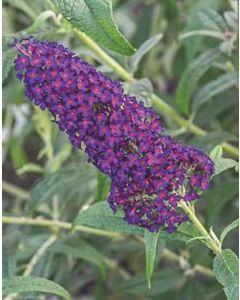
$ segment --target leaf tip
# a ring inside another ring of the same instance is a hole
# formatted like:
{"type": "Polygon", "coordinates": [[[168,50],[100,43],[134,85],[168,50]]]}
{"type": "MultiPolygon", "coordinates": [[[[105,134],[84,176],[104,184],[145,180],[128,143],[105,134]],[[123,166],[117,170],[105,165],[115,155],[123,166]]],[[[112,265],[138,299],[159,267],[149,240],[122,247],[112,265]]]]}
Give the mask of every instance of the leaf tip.
{"type": "Polygon", "coordinates": [[[151,279],[149,278],[147,278],[147,281],[148,289],[151,290],[151,279]]]}

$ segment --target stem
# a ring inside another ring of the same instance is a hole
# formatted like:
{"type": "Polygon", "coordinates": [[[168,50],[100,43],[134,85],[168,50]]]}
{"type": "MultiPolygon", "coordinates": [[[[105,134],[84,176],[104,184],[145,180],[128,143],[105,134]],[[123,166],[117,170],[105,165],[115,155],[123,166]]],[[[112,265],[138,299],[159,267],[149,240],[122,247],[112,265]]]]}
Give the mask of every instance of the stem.
{"type": "Polygon", "coordinates": [[[26,270],[24,271],[23,276],[25,277],[29,276],[32,272],[34,268],[50,246],[59,238],[54,234],[55,235],[51,235],[42,245],[37,251],[32,258],[27,266],[26,270]]]}
{"type": "MultiPolygon", "coordinates": [[[[21,217],[22,218],[12,217],[2,217],[3,223],[12,224],[31,225],[51,227],[52,229],[58,227],[58,229],[67,229],[71,230],[72,224],[65,222],[57,221],[53,220],[33,219],[21,217]]],[[[34,268],[46,251],[58,238],[56,234],[52,234],[37,251],[30,261],[23,275],[24,276],[29,276],[32,272],[34,268]]],[[[114,238],[118,237],[117,238],[122,236],[121,234],[114,232],[96,229],[84,226],[78,226],[74,229],[78,231],[114,238]]],[[[125,279],[129,279],[130,275],[123,268],[118,265],[118,263],[111,259],[105,257],[104,260],[105,263],[108,267],[117,272],[125,279]]],[[[6,298],[5,300],[13,300],[16,295],[14,293],[10,298],[6,298]]]]}
{"type": "Polygon", "coordinates": [[[5,181],[2,181],[2,188],[3,192],[5,192],[13,196],[14,196],[18,197],[23,200],[29,200],[30,198],[30,193],[21,188],[10,183],[5,181]]]}
{"type": "Polygon", "coordinates": [[[173,252],[166,248],[164,250],[163,248],[162,256],[171,261],[173,261],[177,263],[179,263],[180,259],[180,256],[179,256],[173,252]]]}
{"type": "MultiPolygon", "coordinates": [[[[135,81],[135,78],[117,62],[105,52],[89,37],[85,34],[81,32],[74,28],[73,31],[83,43],[85,43],[100,59],[107,65],[112,68],[113,72],[117,74],[121,78],[126,81],[131,83],[135,81]]],[[[193,134],[201,136],[204,136],[208,133],[196,125],[192,124],[188,120],[184,118],[173,108],[160,98],[154,94],[152,96],[152,105],[155,110],[159,113],[163,115],[167,114],[170,118],[183,127],[184,127],[193,134]]],[[[222,143],[222,146],[225,151],[237,159],[239,154],[238,148],[228,143],[222,143]]]]}
{"type": "Polygon", "coordinates": [[[180,40],[193,36],[198,35],[207,36],[222,40],[225,40],[224,34],[221,32],[216,31],[202,30],[197,30],[195,31],[187,32],[182,34],[179,36],[179,40],[180,40]]]}
{"type": "MultiPolygon", "coordinates": [[[[2,222],[8,224],[30,225],[37,226],[48,227],[52,229],[57,227],[59,229],[65,229],[72,230],[72,224],[70,223],[52,220],[40,219],[34,219],[22,217],[14,217],[2,216],[2,222]]],[[[84,232],[112,238],[122,238],[123,234],[115,232],[108,231],[96,229],[85,226],[78,226],[74,229],[81,232],[84,232]]],[[[165,248],[162,253],[163,257],[169,260],[179,264],[180,259],[181,257],[176,254],[168,249],[165,248]]],[[[111,268],[117,271],[125,278],[129,278],[129,274],[124,270],[118,267],[118,265],[113,261],[107,258],[106,257],[105,263],[111,268]]],[[[196,271],[204,275],[212,276],[211,270],[203,266],[199,266],[196,271]]],[[[144,239],[138,235],[134,237],[138,242],[144,243],[144,239]]],[[[194,269],[195,270],[196,266],[194,269]]]]}
{"type": "Polygon", "coordinates": [[[127,271],[126,273],[126,270],[120,267],[118,263],[115,261],[106,257],[104,259],[105,264],[111,269],[114,271],[115,271],[120,274],[123,278],[127,280],[131,277],[127,271]]]}
{"type": "Polygon", "coordinates": [[[195,214],[195,213],[191,206],[186,203],[186,202],[182,200],[179,206],[189,217],[195,226],[205,239],[201,241],[216,254],[220,254],[222,252],[221,248],[221,244],[218,240],[214,239],[213,238],[204,227],[195,214]]]}
{"type": "MultiPolygon", "coordinates": [[[[23,276],[25,277],[29,276],[32,272],[34,268],[40,260],[44,255],[48,248],[57,240],[57,236],[54,234],[55,235],[51,235],[37,251],[32,258],[27,266],[25,272],[24,270],[23,276]]],[[[4,300],[15,300],[18,295],[19,294],[15,293],[4,298],[4,300]]]]}
{"type": "MultiPolygon", "coordinates": [[[[179,255],[176,254],[170,250],[166,248],[164,248],[161,254],[163,258],[164,258],[169,261],[178,264],[181,268],[181,266],[180,262],[183,257],[179,255]]],[[[206,267],[199,265],[197,265],[192,268],[193,274],[196,273],[196,272],[209,277],[214,277],[213,271],[210,269],[206,267]]],[[[140,241],[138,242],[145,243],[144,238],[143,238],[139,236],[134,236],[135,240],[140,241]]]]}
{"type": "Polygon", "coordinates": [[[117,62],[105,52],[90,38],[84,33],[76,29],[73,29],[73,32],[77,35],[79,39],[87,45],[99,58],[109,66],[110,66],[115,73],[125,80],[129,82],[133,82],[135,81],[134,77],[117,62]]]}
{"type": "Polygon", "coordinates": [[[212,270],[208,268],[202,266],[198,264],[193,268],[194,273],[195,272],[196,272],[200,273],[209,277],[214,277],[214,274],[212,270]]]}
{"type": "MultiPolygon", "coordinates": [[[[192,269],[193,273],[201,273],[199,274],[205,275],[209,277],[214,277],[213,271],[210,269],[201,265],[197,264],[192,269]]],[[[162,256],[169,260],[174,261],[172,262],[178,263],[180,262],[181,256],[176,255],[175,253],[166,248],[163,251],[162,256]]]]}
{"type": "MultiPolygon", "coordinates": [[[[23,217],[17,217],[3,216],[2,218],[2,222],[8,224],[13,224],[28,225],[46,227],[53,228],[51,229],[58,228],[71,230],[72,229],[72,225],[71,223],[54,220],[40,219],[35,219],[23,217]]],[[[78,231],[97,235],[102,236],[114,238],[119,238],[123,236],[119,233],[111,231],[102,230],[85,226],[79,225],[74,228],[74,230],[78,231]]]]}

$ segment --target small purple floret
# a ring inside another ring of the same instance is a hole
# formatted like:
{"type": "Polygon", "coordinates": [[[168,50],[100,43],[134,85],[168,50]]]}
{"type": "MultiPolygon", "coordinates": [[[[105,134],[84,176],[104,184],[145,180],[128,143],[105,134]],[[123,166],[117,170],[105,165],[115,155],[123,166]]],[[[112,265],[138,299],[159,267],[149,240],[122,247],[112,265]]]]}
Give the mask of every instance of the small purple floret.
{"type": "Polygon", "coordinates": [[[26,38],[21,41],[15,41],[13,46],[19,51],[15,64],[18,78],[24,82],[26,95],[31,101],[42,109],[48,109],[61,130],[66,132],[73,146],[80,149],[84,145],[90,161],[101,171],[111,177],[111,189],[108,203],[114,212],[121,207],[124,212],[126,221],[131,224],[139,225],[153,232],[163,228],[170,233],[175,231],[177,226],[187,220],[186,216],[178,210],[177,206],[180,200],[191,201],[197,200],[202,192],[208,188],[214,169],[213,163],[208,156],[196,148],[184,145],[163,134],[164,129],[157,114],[151,108],[147,108],[135,98],[125,94],[119,81],[110,79],[61,45],[54,42],[42,41],[31,38],[26,38]],[[181,193],[184,186],[184,195],[181,193]]]}

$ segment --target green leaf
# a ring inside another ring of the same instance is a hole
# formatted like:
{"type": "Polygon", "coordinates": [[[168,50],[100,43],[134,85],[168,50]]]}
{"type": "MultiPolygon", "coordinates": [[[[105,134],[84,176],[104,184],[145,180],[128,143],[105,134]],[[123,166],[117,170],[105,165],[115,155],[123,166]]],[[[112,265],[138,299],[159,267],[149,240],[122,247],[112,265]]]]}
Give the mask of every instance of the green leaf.
{"type": "Polygon", "coordinates": [[[100,252],[98,251],[92,246],[85,241],[81,239],[81,240],[74,241],[70,238],[68,238],[61,241],[59,241],[54,244],[50,249],[50,251],[52,251],[56,253],[62,253],[68,255],[69,255],[80,258],[87,261],[100,267],[102,267],[104,260],[104,258],[100,252]]]}
{"type": "Polygon", "coordinates": [[[13,250],[9,247],[8,248],[4,247],[3,249],[3,253],[2,268],[3,277],[10,277],[15,275],[17,271],[17,262],[16,255],[13,250]]]}
{"type": "MultiPolygon", "coordinates": [[[[222,122],[222,127],[226,129],[225,123],[230,121],[228,120],[231,119],[230,123],[234,122],[236,114],[235,105],[237,105],[237,94],[235,90],[233,89],[229,89],[231,90],[226,90],[226,91],[213,98],[212,100],[207,102],[206,105],[202,106],[199,110],[197,116],[195,120],[195,123],[204,125],[209,124],[212,122],[216,122],[221,115],[221,113],[225,113],[226,110],[229,109],[232,111],[235,111],[235,113],[227,114],[229,118],[220,119],[224,122],[222,122]],[[228,101],[225,100],[228,99],[228,101]]],[[[210,151],[212,150],[211,148],[210,151]]]]}
{"type": "Polygon", "coordinates": [[[150,291],[147,287],[144,274],[139,274],[122,283],[118,284],[118,290],[125,294],[136,295],[141,295],[141,297],[144,295],[157,295],[176,288],[177,287],[182,285],[186,281],[185,277],[181,274],[177,272],[173,269],[166,268],[159,272],[155,272],[152,278],[152,285],[150,291]]]}
{"type": "Polygon", "coordinates": [[[229,286],[225,288],[224,287],[224,291],[226,295],[228,300],[238,300],[239,298],[239,285],[233,285],[229,286]]]}
{"type": "Polygon", "coordinates": [[[222,157],[223,151],[222,147],[221,145],[217,145],[211,152],[210,154],[210,158],[213,160],[220,159],[222,157]]]}
{"type": "Polygon", "coordinates": [[[14,66],[13,63],[14,60],[17,55],[17,52],[15,48],[11,48],[4,51],[3,50],[2,65],[2,82],[4,82],[8,76],[10,71],[13,67],[14,66]]]}
{"type": "Polygon", "coordinates": [[[236,12],[230,11],[226,11],[224,14],[224,16],[226,20],[228,25],[230,29],[234,31],[232,32],[237,32],[238,28],[238,14],[236,12]]]}
{"type": "Polygon", "coordinates": [[[228,27],[224,19],[216,10],[209,8],[204,8],[206,9],[202,9],[199,13],[199,17],[201,20],[204,27],[210,30],[215,30],[219,31],[224,32],[228,30],[228,27]]]}
{"type": "Polygon", "coordinates": [[[236,168],[234,167],[238,166],[238,162],[232,159],[228,158],[218,158],[214,160],[215,167],[215,171],[213,176],[215,176],[230,168],[236,168]]]}
{"type": "Polygon", "coordinates": [[[224,249],[221,254],[219,254],[214,258],[213,265],[213,270],[216,277],[220,284],[224,285],[222,286],[227,286],[238,283],[238,265],[239,261],[238,258],[234,252],[229,249],[224,249]]]}
{"type": "Polygon", "coordinates": [[[113,19],[112,8],[112,4],[110,0],[99,1],[91,0],[52,0],[58,11],[60,13],[70,22],[72,26],[85,33],[92,38],[101,45],[114,51],[120,53],[124,55],[130,55],[134,53],[134,49],[119,31],[113,19]]]}
{"type": "Polygon", "coordinates": [[[130,233],[144,235],[144,229],[137,226],[128,224],[123,218],[123,214],[119,211],[114,214],[112,210],[109,208],[108,204],[104,202],[100,202],[92,205],[86,210],[80,211],[74,221],[74,227],[78,225],[84,225],[91,226],[97,228],[115,231],[120,232],[130,233]]]}
{"type": "Polygon", "coordinates": [[[3,285],[3,295],[6,296],[10,294],[16,293],[29,292],[42,292],[57,295],[65,299],[71,299],[70,295],[64,288],[57,284],[51,281],[44,278],[34,277],[32,276],[28,277],[18,276],[14,276],[16,277],[5,278],[4,277],[2,281],[3,285]]]}
{"type": "Polygon", "coordinates": [[[38,173],[42,174],[44,171],[43,167],[41,165],[33,163],[28,163],[24,165],[19,169],[17,171],[17,175],[21,175],[27,173],[38,173]]]}
{"type": "Polygon", "coordinates": [[[176,101],[179,111],[187,115],[189,114],[190,104],[190,98],[193,91],[198,81],[203,75],[211,66],[214,61],[219,57],[220,53],[218,49],[212,49],[203,53],[196,58],[192,61],[190,63],[181,76],[180,81],[177,88],[176,95],[176,101]]]}
{"type": "Polygon", "coordinates": [[[221,234],[220,237],[220,241],[223,242],[227,234],[232,230],[238,227],[239,225],[239,219],[237,219],[234,221],[225,228],[224,229],[221,234]]]}
{"type": "Polygon", "coordinates": [[[37,4],[35,0],[34,4],[32,0],[18,1],[20,0],[8,0],[8,2],[11,6],[15,7],[26,14],[29,17],[34,20],[37,18],[38,11],[39,9],[36,4],[37,4]]]}
{"type": "Polygon", "coordinates": [[[219,184],[214,184],[211,189],[205,192],[204,197],[205,200],[207,204],[207,223],[208,225],[212,225],[214,221],[218,216],[219,213],[226,204],[227,203],[235,197],[238,193],[238,179],[234,178],[227,178],[227,179],[223,181],[221,180],[219,184]]]}
{"type": "Polygon", "coordinates": [[[54,12],[50,10],[45,10],[47,11],[42,12],[36,19],[32,25],[27,29],[27,33],[29,34],[33,33],[39,29],[45,22],[46,24],[46,20],[50,18],[55,18],[56,16],[54,12]]]}
{"type": "MultiPolygon", "coordinates": [[[[80,211],[74,221],[74,227],[78,225],[84,225],[91,226],[97,228],[126,233],[130,233],[135,234],[144,235],[145,230],[141,227],[135,225],[131,225],[127,223],[124,219],[123,212],[119,210],[114,214],[107,203],[102,202],[91,205],[87,210],[80,211]]],[[[187,241],[189,238],[189,236],[183,233],[178,233],[178,232],[170,234],[164,231],[160,231],[159,235],[159,239],[170,240],[176,240],[187,241]]]]}
{"type": "Polygon", "coordinates": [[[47,111],[43,111],[39,108],[38,107],[34,107],[35,109],[35,113],[33,116],[33,118],[35,126],[37,132],[44,142],[44,147],[41,151],[39,155],[41,158],[45,153],[48,157],[52,156],[52,152],[53,152],[51,140],[52,138],[52,124],[51,120],[47,111]]]}
{"type": "Polygon", "coordinates": [[[134,74],[138,67],[139,63],[144,56],[145,55],[162,39],[163,35],[164,34],[157,34],[147,40],[143,43],[132,57],[131,56],[130,63],[130,71],[134,74]]]}
{"type": "Polygon", "coordinates": [[[200,89],[196,96],[194,97],[193,106],[193,112],[196,112],[199,108],[200,107],[210,99],[220,93],[238,84],[238,76],[237,72],[234,72],[230,73],[224,74],[218,77],[217,79],[210,82],[200,89]]]}
{"type": "MultiPolygon", "coordinates": [[[[199,17],[199,12],[204,8],[208,7],[216,10],[218,8],[219,4],[219,0],[197,0],[199,1],[194,1],[192,6],[187,15],[187,25],[184,31],[185,32],[193,31],[198,30],[203,28],[202,22],[199,17]]],[[[202,46],[203,38],[199,36],[193,36],[183,41],[186,46],[186,50],[187,58],[188,62],[192,60],[195,55],[199,50],[202,46]]]]}
{"type": "Polygon", "coordinates": [[[224,289],[226,295],[228,300],[234,300],[238,299],[238,283],[239,277],[238,272],[239,260],[235,253],[233,252],[229,249],[224,249],[221,254],[219,254],[214,258],[213,265],[213,270],[216,277],[220,284],[223,285],[224,289]]]}
{"type": "Polygon", "coordinates": [[[222,143],[222,142],[231,141],[237,141],[237,138],[232,134],[231,133],[218,130],[218,131],[209,132],[207,135],[199,137],[195,137],[190,140],[188,144],[192,144],[200,148],[206,152],[206,153],[211,152],[212,148],[222,143]]]}
{"type": "Polygon", "coordinates": [[[100,202],[106,200],[109,193],[111,181],[109,177],[101,172],[99,171],[98,170],[97,177],[97,182],[98,180],[97,187],[97,193],[96,198],[98,202],[100,202]]]}
{"type": "MultiPolygon", "coordinates": [[[[3,31],[4,35],[7,35],[13,32],[14,31],[14,27],[12,18],[9,18],[9,12],[8,8],[4,5],[2,7],[2,33],[3,31]]],[[[2,51],[6,50],[5,49],[4,44],[4,37],[2,37],[2,51]]]]}
{"type": "Polygon", "coordinates": [[[239,5],[238,1],[232,0],[230,0],[229,3],[232,9],[235,13],[238,13],[238,9],[239,5]]]}
{"type": "Polygon", "coordinates": [[[235,46],[235,41],[236,43],[237,39],[236,35],[231,35],[233,36],[225,40],[220,44],[219,48],[221,52],[228,55],[229,56],[231,56],[235,46]]]}
{"type": "Polygon", "coordinates": [[[162,240],[169,241],[173,240],[186,241],[190,238],[189,235],[182,232],[176,232],[169,234],[168,232],[164,231],[160,231],[159,234],[159,239],[162,240]]]}
{"type": "Polygon", "coordinates": [[[68,159],[71,153],[73,148],[72,147],[70,143],[65,143],[67,144],[64,144],[59,152],[55,155],[51,163],[51,164],[50,168],[51,172],[55,172],[60,169],[60,168],[64,162],[68,159]]]}
{"type": "Polygon", "coordinates": [[[185,222],[187,223],[184,223],[179,226],[178,225],[177,231],[184,234],[188,236],[188,238],[187,242],[188,242],[190,238],[191,239],[195,237],[198,237],[199,236],[199,232],[194,225],[190,222],[185,222]]]}
{"type": "Polygon", "coordinates": [[[77,163],[73,163],[62,168],[56,172],[46,176],[38,183],[35,185],[31,191],[31,199],[28,203],[29,209],[32,210],[40,204],[46,201],[50,201],[53,195],[62,193],[70,190],[74,187],[79,187],[79,182],[81,182],[81,185],[85,184],[91,178],[92,174],[92,169],[90,165],[77,163]]]}
{"type": "Polygon", "coordinates": [[[193,278],[189,278],[186,284],[183,288],[183,293],[182,297],[177,298],[176,300],[178,299],[195,300],[209,300],[208,296],[205,291],[202,284],[198,281],[193,278]]]}
{"type": "Polygon", "coordinates": [[[159,232],[157,233],[152,233],[147,230],[145,230],[145,243],[146,261],[146,278],[149,289],[151,289],[151,279],[154,269],[154,265],[156,253],[157,246],[159,234],[159,232]]]}
{"type": "Polygon", "coordinates": [[[153,92],[153,88],[151,82],[151,81],[146,78],[144,78],[139,80],[138,80],[133,83],[129,85],[127,93],[132,96],[134,96],[136,97],[138,101],[142,101],[146,107],[150,107],[151,105],[151,97],[153,92]]]}
{"type": "Polygon", "coordinates": [[[14,169],[16,170],[24,166],[27,162],[27,158],[23,145],[22,145],[24,141],[16,137],[13,137],[9,142],[9,149],[10,155],[14,169]]]}

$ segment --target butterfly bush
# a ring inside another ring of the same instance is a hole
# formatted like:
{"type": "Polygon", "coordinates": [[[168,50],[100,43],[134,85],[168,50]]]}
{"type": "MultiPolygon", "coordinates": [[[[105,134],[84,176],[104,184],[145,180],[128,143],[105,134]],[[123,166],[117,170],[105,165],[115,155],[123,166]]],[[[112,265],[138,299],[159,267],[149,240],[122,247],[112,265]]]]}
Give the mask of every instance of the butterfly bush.
{"type": "Polygon", "coordinates": [[[187,220],[187,216],[180,212],[178,206],[179,201],[183,200],[187,202],[197,200],[202,192],[209,187],[210,178],[214,170],[213,162],[201,151],[193,147],[183,145],[164,134],[164,129],[157,114],[152,109],[146,107],[134,97],[125,94],[120,82],[109,78],[89,64],[58,43],[38,40],[29,37],[19,41],[14,41],[13,45],[18,51],[18,55],[14,62],[17,72],[17,77],[24,82],[26,96],[36,105],[51,112],[54,121],[62,131],[66,132],[72,145],[79,149],[85,149],[90,161],[102,172],[108,175],[111,179],[111,187],[108,202],[111,208],[115,213],[120,208],[124,213],[124,218],[128,223],[138,225],[147,229],[152,232],[157,231],[161,228],[173,233],[177,226],[187,220]]]}

